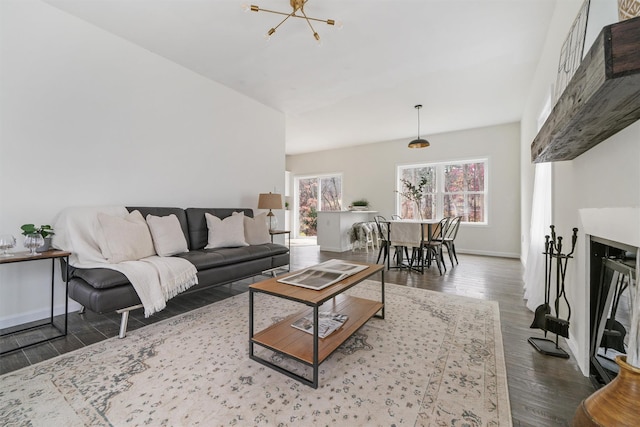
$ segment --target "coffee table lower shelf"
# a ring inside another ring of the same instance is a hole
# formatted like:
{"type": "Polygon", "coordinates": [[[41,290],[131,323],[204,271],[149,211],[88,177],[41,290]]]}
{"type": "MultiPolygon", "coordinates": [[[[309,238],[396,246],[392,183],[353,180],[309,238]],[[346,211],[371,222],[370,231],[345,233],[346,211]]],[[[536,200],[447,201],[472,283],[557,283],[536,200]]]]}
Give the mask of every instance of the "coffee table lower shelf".
{"type": "MultiPolygon", "coordinates": [[[[319,311],[332,311],[347,315],[348,319],[341,328],[324,338],[319,338],[318,355],[318,363],[322,363],[324,360],[383,307],[381,302],[339,294],[335,299],[327,302],[319,308],[319,311]]],[[[252,340],[255,343],[285,354],[309,365],[313,365],[313,335],[290,326],[295,321],[314,312],[312,308],[308,308],[288,317],[260,332],[256,333],[252,340]]]]}
{"type": "Polygon", "coordinates": [[[352,296],[340,294],[318,307],[318,311],[332,311],[347,315],[348,319],[341,328],[324,338],[318,338],[318,343],[314,345],[315,336],[291,326],[296,320],[313,313],[314,308],[308,308],[294,314],[275,324],[257,333],[251,338],[250,342],[284,354],[304,364],[312,367],[314,372],[312,380],[303,377],[254,354],[252,348],[250,358],[317,389],[318,383],[317,373],[319,365],[371,318],[383,309],[384,303],[352,296]],[[314,349],[317,349],[317,359],[314,361],[314,349]]]}

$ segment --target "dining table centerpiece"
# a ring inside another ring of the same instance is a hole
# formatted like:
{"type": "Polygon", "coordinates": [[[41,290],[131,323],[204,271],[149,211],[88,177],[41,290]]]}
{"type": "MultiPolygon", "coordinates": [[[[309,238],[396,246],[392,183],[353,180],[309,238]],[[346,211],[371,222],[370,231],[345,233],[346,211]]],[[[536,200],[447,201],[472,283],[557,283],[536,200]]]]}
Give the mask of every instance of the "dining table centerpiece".
{"type": "Polygon", "coordinates": [[[424,199],[425,195],[425,188],[428,182],[428,178],[425,176],[421,176],[417,184],[415,184],[409,180],[405,178],[401,178],[400,180],[402,183],[403,187],[402,191],[397,191],[400,195],[415,204],[415,209],[418,213],[420,220],[424,219],[423,216],[422,203],[424,199]]]}

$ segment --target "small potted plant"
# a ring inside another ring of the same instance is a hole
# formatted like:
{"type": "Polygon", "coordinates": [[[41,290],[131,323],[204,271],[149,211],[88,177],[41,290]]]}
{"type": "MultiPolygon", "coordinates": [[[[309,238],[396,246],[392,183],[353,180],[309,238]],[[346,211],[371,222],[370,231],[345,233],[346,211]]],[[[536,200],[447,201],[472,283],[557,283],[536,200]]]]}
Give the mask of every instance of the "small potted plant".
{"type": "Polygon", "coordinates": [[[361,210],[359,211],[367,210],[369,207],[369,202],[365,199],[359,199],[352,202],[351,206],[353,210],[361,210]]]}
{"type": "Polygon", "coordinates": [[[36,249],[36,252],[44,252],[49,250],[51,246],[51,236],[55,234],[52,227],[49,225],[42,225],[36,228],[35,224],[25,224],[21,226],[22,233],[24,236],[35,235],[40,235],[44,241],[43,245],[36,249]]]}

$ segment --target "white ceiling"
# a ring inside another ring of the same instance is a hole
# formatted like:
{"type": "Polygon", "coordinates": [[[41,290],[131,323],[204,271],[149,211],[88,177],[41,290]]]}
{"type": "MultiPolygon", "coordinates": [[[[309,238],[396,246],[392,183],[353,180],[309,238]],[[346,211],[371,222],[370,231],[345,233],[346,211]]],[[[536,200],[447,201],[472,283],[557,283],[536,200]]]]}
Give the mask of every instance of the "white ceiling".
{"type": "MultiPolygon", "coordinates": [[[[45,0],[50,4],[286,114],[286,153],[294,154],[338,147],[407,138],[407,142],[417,135],[417,115],[414,105],[421,104],[421,136],[450,131],[518,121],[543,45],[556,0],[308,0],[304,11],[311,17],[341,21],[345,25],[340,29],[321,23],[313,23],[323,42],[319,47],[303,19],[288,19],[268,42],[263,35],[283,18],[278,15],[262,12],[243,12],[241,0],[45,0]]],[[[263,8],[287,12],[292,9],[287,0],[247,0],[263,8]]]]}

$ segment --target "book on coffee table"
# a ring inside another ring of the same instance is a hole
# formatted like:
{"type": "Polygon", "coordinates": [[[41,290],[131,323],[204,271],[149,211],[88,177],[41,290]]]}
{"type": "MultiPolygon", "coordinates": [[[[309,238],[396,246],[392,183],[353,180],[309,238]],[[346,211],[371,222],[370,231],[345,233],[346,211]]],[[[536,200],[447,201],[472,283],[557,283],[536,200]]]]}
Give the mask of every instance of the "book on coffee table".
{"type": "Polygon", "coordinates": [[[333,259],[305,269],[297,273],[277,280],[279,282],[316,290],[321,290],[341,280],[367,268],[369,266],[351,263],[341,260],[333,259]]]}
{"type": "MultiPolygon", "coordinates": [[[[318,312],[318,334],[319,338],[324,338],[340,328],[348,318],[347,315],[334,312],[318,312]]],[[[310,334],[314,334],[313,323],[313,313],[299,319],[290,326],[301,330],[310,334]]]]}

